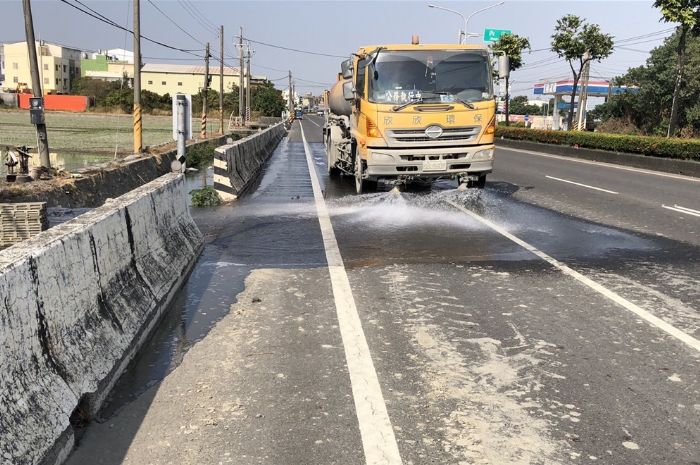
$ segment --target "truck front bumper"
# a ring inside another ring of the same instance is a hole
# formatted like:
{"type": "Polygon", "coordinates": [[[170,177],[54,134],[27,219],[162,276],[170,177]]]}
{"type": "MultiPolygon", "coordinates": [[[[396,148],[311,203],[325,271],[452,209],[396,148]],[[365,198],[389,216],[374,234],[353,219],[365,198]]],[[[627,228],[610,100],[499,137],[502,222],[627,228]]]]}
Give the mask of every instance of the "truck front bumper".
{"type": "Polygon", "coordinates": [[[424,149],[418,148],[409,150],[403,149],[367,148],[367,154],[365,175],[369,178],[400,177],[420,177],[425,178],[452,177],[458,175],[483,175],[491,172],[493,168],[494,154],[494,145],[480,145],[471,147],[439,148],[424,149]]]}

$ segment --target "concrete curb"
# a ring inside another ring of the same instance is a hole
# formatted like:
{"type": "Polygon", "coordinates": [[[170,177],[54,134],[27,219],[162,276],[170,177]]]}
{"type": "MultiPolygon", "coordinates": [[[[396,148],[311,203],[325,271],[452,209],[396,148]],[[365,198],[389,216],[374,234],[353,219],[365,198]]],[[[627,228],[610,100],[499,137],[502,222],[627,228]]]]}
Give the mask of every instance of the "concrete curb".
{"type": "Polygon", "coordinates": [[[224,201],[236,200],[251,184],[255,180],[267,160],[273,152],[279,142],[286,133],[286,130],[283,123],[278,123],[270,128],[240,140],[233,144],[221,146],[216,149],[214,164],[214,187],[224,201]]]}
{"type": "Polygon", "coordinates": [[[580,148],[578,149],[574,147],[510,139],[495,139],[496,147],[511,148],[534,151],[550,154],[623,165],[652,170],[695,177],[700,177],[700,162],[688,160],[654,157],[635,154],[580,148]]]}
{"type": "Polygon", "coordinates": [[[56,464],[65,460],[74,443],[72,420],[93,417],[116,381],[152,331],[193,265],[202,247],[202,236],[187,210],[185,183],[182,175],[168,174],[70,221],[42,233],[34,238],[6,249],[0,259],[0,295],[7,296],[0,304],[0,339],[3,349],[0,354],[0,455],[5,463],[16,465],[56,464]]]}

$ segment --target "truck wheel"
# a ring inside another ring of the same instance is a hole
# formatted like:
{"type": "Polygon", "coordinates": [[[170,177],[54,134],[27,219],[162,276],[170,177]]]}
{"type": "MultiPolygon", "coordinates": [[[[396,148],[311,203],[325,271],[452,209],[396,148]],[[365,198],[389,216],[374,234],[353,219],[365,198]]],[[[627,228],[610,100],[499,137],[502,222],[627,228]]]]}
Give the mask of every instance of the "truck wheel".
{"type": "Polygon", "coordinates": [[[477,181],[468,181],[467,186],[467,188],[473,188],[482,189],[485,187],[486,179],[486,175],[480,175],[477,181]]]}
{"type": "Polygon", "coordinates": [[[338,176],[340,173],[340,169],[336,165],[339,154],[335,144],[339,141],[341,136],[339,128],[332,126],[328,132],[325,140],[325,144],[327,156],[327,169],[329,176],[338,176]]]}
{"type": "Polygon", "coordinates": [[[362,177],[363,175],[363,169],[361,156],[355,150],[355,168],[354,172],[355,176],[355,185],[357,194],[362,194],[364,181],[362,177]]]}

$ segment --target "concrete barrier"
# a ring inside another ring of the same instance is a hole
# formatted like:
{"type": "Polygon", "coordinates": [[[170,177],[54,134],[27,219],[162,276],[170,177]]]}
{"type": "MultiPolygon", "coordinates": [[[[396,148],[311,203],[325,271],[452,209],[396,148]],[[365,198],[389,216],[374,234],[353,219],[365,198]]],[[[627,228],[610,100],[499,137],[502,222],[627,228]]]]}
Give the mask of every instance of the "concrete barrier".
{"type": "Polygon", "coordinates": [[[224,201],[235,200],[247,188],[260,172],[265,163],[276,147],[279,142],[287,132],[282,122],[265,130],[240,140],[232,144],[219,147],[215,150],[214,169],[214,187],[224,201]]]}
{"type": "Polygon", "coordinates": [[[0,257],[0,449],[0,463],[16,465],[54,464],[62,462],[74,446],[73,425],[94,415],[118,378],[152,330],[192,266],[202,246],[202,237],[187,209],[184,177],[176,174],[167,174],[98,208],[3,251],[0,257]]]}

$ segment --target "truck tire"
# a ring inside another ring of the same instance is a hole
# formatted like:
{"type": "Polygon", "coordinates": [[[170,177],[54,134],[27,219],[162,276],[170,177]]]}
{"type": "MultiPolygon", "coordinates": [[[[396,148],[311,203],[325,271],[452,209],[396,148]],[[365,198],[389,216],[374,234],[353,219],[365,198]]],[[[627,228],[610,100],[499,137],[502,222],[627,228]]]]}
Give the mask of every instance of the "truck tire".
{"type": "Polygon", "coordinates": [[[336,126],[331,126],[327,134],[325,142],[327,157],[327,168],[329,176],[338,176],[340,173],[340,169],[336,165],[340,154],[337,145],[342,138],[342,132],[340,128],[336,126]]]}
{"type": "Polygon", "coordinates": [[[356,192],[358,195],[363,193],[364,184],[363,175],[363,168],[362,159],[355,149],[354,156],[354,168],[355,182],[356,192]]]}
{"type": "Polygon", "coordinates": [[[479,176],[478,180],[474,181],[469,181],[467,184],[467,188],[473,188],[482,189],[485,187],[486,179],[486,175],[484,174],[479,176]]]}

